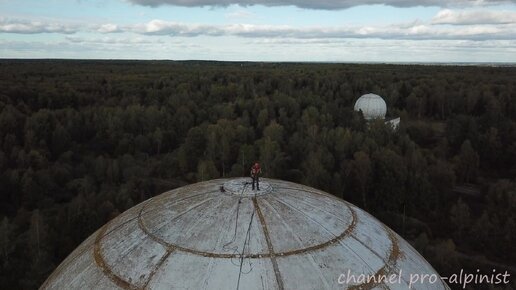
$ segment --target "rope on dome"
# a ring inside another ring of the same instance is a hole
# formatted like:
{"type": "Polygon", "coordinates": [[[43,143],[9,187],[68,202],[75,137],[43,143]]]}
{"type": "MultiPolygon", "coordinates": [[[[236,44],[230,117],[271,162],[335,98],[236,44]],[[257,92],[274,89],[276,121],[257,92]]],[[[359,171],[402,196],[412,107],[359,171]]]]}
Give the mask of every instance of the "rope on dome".
{"type": "MultiPolygon", "coordinates": [[[[235,263],[232,257],[231,262],[232,264],[239,267],[239,272],[236,289],[238,290],[239,288],[242,273],[243,274],[249,274],[253,269],[251,259],[249,256],[248,259],[250,268],[249,271],[243,271],[243,267],[245,256],[244,256],[247,247],[248,250],[251,234],[251,228],[254,218],[255,213],[255,209],[253,209],[248,227],[246,231],[246,234],[242,248],[242,250],[239,256],[239,262],[235,263]]],[[[230,241],[223,245],[223,249],[227,251],[228,250],[232,250],[234,254],[238,253],[239,246],[232,247],[228,247],[231,243],[235,242],[237,233],[238,224],[240,207],[242,200],[244,192],[249,182],[244,181],[244,182],[238,202],[236,212],[236,216],[233,236],[230,241]]]]}

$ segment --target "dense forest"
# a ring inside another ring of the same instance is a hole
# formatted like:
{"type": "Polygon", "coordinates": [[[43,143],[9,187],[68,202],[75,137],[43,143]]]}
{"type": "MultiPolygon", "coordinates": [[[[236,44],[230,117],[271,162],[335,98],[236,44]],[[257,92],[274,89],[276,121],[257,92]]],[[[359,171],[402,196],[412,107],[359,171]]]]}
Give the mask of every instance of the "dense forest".
{"type": "MultiPolygon", "coordinates": [[[[215,178],[247,175],[252,162],[260,160],[264,177],[289,180],[322,189],[362,207],[401,234],[444,276],[461,270],[506,271],[516,274],[516,67],[281,63],[248,63],[131,61],[0,60],[0,289],[37,289],[58,264],[87,237],[113,217],[148,198],[174,188],[199,181],[215,178]],[[397,131],[380,121],[366,123],[360,112],[352,111],[357,98],[368,91],[381,95],[388,104],[388,117],[402,117],[397,131]]],[[[500,286],[503,290],[516,286],[513,278],[512,285],[500,286]]]]}

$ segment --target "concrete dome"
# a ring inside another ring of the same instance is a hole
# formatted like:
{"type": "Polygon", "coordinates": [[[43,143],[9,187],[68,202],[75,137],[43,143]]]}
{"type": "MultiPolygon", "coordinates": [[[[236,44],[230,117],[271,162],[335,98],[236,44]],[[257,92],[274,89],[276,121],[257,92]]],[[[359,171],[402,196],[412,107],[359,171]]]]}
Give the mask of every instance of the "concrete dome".
{"type": "Polygon", "coordinates": [[[387,111],[387,107],[385,102],[382,97],[378,95],[369,93],[362,96],[357,100],[354,106],[354,111],[362,111],[363,115],[366,120],[377,119],[384,119],[387,111]]]}
{"type": "MultiPolygon", "coordinates": [[[[411,273],[439,276],[431,266],[405,241],[386,226],[364,211],[342,200],[321,191],[294,183],[263,178],[260,191],[251,191],[248,178],[212,180],[179,188],[150,199],[130,209],[108,223],[92,235],[64,260],[43,285],[42,289],[272,289],[407,289],[411,273]],[[399,281],[392,284],[382,281],[359,281],[339,285],[338,280],[342,274],[360,279],[360,274],[372,276],[399,274],[399,281]]],[[[449,289],[440,279],[435,283],[413,284],[413,289],[449,289]]]]}

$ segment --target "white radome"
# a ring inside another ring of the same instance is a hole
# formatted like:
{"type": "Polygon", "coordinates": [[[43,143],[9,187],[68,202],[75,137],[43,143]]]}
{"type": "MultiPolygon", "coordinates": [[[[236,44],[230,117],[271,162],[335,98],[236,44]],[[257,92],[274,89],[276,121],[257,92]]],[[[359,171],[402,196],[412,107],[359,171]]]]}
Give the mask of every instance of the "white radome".
{"type": "Polygon", "coordinates": [[[259,191],[251,191],[250,178],[212,180],[175,189],[150,199],[126,211],[94,233],[64,260],[41,287],[43,289],[275,289],[407,289],[411,275],[427,275],[426,283],[414,283],[411,289],[450,289],[440,279],[433,283],[428,283],[428,275],[440,277],[427,261],[403,239],[386,226],[364,211],[343,200],[313,188],[289,182],[262,178],[259,191]],[[398,274],[403,273],[393,283],[360,281],[339,285],[339,277],[360,277],[398,274]]]}
{"type": "Polygon", "coordinates": [[[386,114],[387,110],[387,106],[383,98],[375,94],[370,93],[362,96],[355,102],[354,109],[356,111],[362,111],[363,116],[366,120],[379,119],[385,119],[386,114]]]}

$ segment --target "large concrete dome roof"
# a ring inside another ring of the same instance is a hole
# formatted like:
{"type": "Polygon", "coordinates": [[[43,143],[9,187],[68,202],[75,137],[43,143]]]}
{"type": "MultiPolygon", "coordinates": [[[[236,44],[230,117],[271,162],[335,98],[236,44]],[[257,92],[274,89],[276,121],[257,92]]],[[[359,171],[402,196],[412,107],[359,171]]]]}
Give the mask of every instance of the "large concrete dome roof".
{"type": "Polygon", "coordinates": [[[370,93],[362,96],[355,102],[354,109],[356,111],[362,111],[363,115],[366,120],[377,119],[384,119],[386,115],[387,110],[387,106],[383,98],[375,94],[370,93]]]}
{"type": "MultiPolygon", "coordinates": [[[[263,178],[259,192],[250,190],[249,178],[211,180],[179,188],[150,199],[126,211],[94,233],[66,258],[43,285],[42,289],[270,289],[407,289],[410,273],[437,275],[435,271],[411,246],[386,226],[361,209],[321,191],[294,183],[263,178]],[[339,285],[337,280],[341,274],[376,275],[399,273],[400,268],[402,272],[400,283],[388,284],[370,282],[339,285]]],[[[438,283],[413,284],[413,289],[448,289],[439,279],[438,283]]]]}

